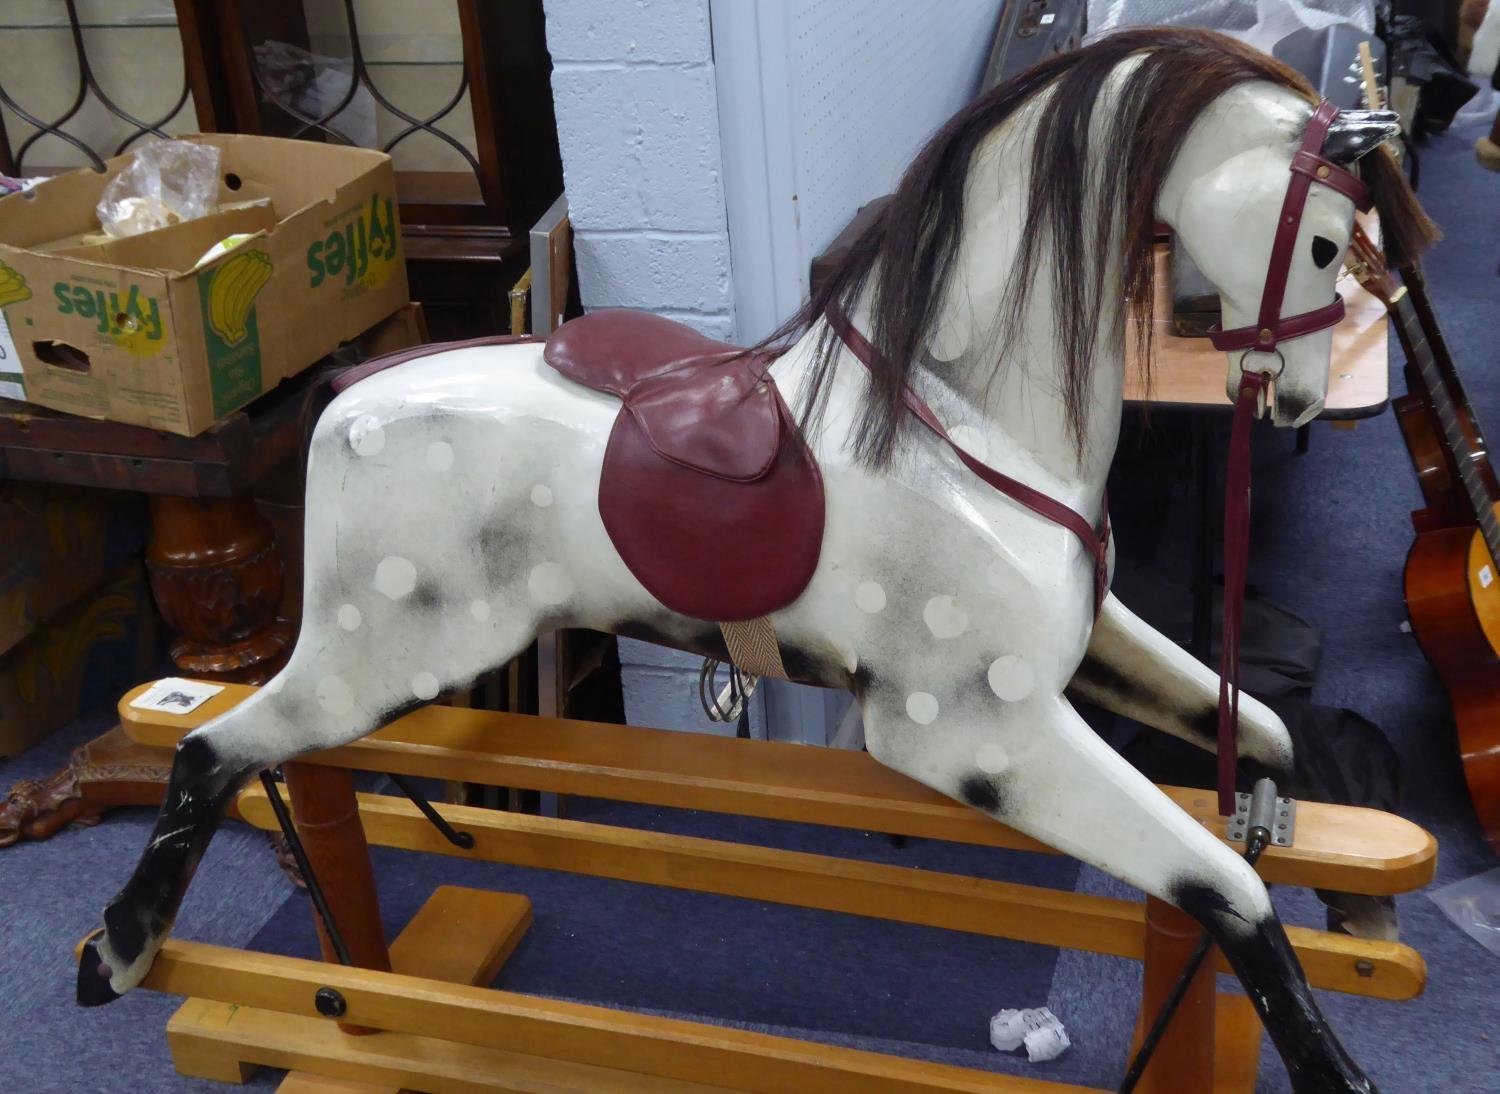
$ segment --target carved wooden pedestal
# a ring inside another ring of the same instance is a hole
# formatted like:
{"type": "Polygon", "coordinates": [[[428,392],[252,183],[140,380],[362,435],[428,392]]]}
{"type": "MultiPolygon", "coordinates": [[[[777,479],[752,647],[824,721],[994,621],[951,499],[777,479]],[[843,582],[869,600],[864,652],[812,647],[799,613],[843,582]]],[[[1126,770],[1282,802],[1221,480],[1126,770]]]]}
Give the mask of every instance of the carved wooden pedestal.
{"type": "Polygon", "coordinates": [[[102,814],[118,806],[159,804],[170,770],[172,749],[132,742],[118,726],[88,744],[73,750],[68,766],[44,781],[22,780],[15,785],[0,806],[0,849],[20,840],[42,840],[65,827],[97,824],[102,814]]]}
{"type": "Polygon", "coordinates": [[[165,622],[180,636],[172,645],[172,660],[179,671],[190,677],[259,684],[265,682],[284,664],[295,638],[295,624],[277,617],[285,583],[285,564],[272,528],[249,497],[230,499],[156,496],[149,499],[153,533],[146,555],[152,591],[165,622]]]}
{"type": "MultiPolygon", "coordinates": [[[[272,527],[249,496],[231,499],[158,496],[150,499],[152,535],[145,554],[152,591],[162,616],[178,637],[172,646],[172,661],[182,676],[258,685],[273,676],[289,656],[296,634],[295,625],[277,615],[283,604],[287,568],[272,527]]],[[[74,751],[68,767],[41,782],[22,780],[0,802],[0,849],[20,840],[46,839],[65,827],[96,824],[104,813],[121,805],[159,806],[171,772],[173,750],[129,742],[117,728],[74,751]]],[[[292,566],[300,591],[300,551],[292,566]]]]}

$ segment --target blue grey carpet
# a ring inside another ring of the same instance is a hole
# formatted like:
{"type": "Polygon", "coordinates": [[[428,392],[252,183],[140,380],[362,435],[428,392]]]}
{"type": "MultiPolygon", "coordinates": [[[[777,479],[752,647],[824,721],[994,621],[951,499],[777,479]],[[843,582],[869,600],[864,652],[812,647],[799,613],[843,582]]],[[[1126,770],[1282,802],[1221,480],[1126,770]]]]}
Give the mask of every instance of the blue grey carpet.
{"type": "MultiPolygon", "coordinates": [[[[551,873],[378,851],[377,862],[386,922],[398,929],[437,883],[477,884],[526,892],[536,904],[537,923],[498,981],[504,987],[1067,1081],[1111,1086],[1121,1074],[1138,992],[1138,967],[1126,962],[843,916],[551,873]],[[1059,1061],[1035,1067],[988,1049],[984,1021],[996,1008],[1049,1003],[1068,1026],[1075,1047],[1059,1061]]],[[[1468,808],[1444,697],[1411,637],[1402,632],[1401,570],[1418,496],[1393,419],[1384,415],[1349,433],[1318,426],[1309,455],[1294,457],[1289,436],[1264,431],[1258,436],[1252,576],[1263,594],[1313,620],[1327,635],[1315,700],[1358,709],[1385,729],[1405,761],[1405,814],[1435,832],[1441,843],[1438,885],[1493,866],[1468,808]]],[[[131,809],[100,827],[0,853],[0,1090],[28,1093],[212,1089],[172,1074],[161,1030],[176,1001],[142,992],[101,1011],[72,1008],[72,947],[125,876],[149,831],[150,815],[131,809]]],[[[1404,937],[1427,957],[1430,980],[1424,998],[1397,1004],[1324,994],[1323,1001],[1348,1046],[1386,1091],[1494,1092],[1500,1032],[1500,961],[1453,927],[1421,893],[1400,899],[1404,937]]],[[[1500,422],[1500,362],[1493,330],[1500,293],[1500,178],[1475,167],[1471,146],[1478,130],[1437,137],[1423,149],[1423,200],[1452,233],[1427,263],[1440,313],[1481,415],[1500,422]]],[[[1126,895],[1119,883],[1065,861],[923,842],[896,849],[880,836],[583,801],[577,815],[586,819],[1126,895]]],[[[290,892],[257,834],[229,824],[206,857],[178,924],[181,935],[306,955],[313,946],[306,898],[290,892]]],[[[0,771],[0,780],[45,774],[105,723],[95,718],[75,724],[0,771]]],[[[1276,894],[1287,922],[1321,926],[1322,910],[1310,893],[1276,894]]],[[[1265,1053],[1260,1090],[1288,1090],[1279,1061],[1265,1053]]],[[[1123,538],[1130,535],[1130,513],[1115,513],[1123,538]]]]}
{"type": "MultiPolygon", "coordinates": [[[[81,1011],[73,1002],[76,942],[98,926],[103,905],[125,881],[149,835],[155,812],[128,808],[113,813],[100,826],[63,833],[45,843],[22,843],[0,851],[0,1038],[0,1090],[20,1094],[64,1094],[222,1090],[222,1085],[185,1079],[174,1074],[164,1036],[165,1024],[181,1001],[152,992],[138,992],[116,1006],[81,1011]]],[[[226,824],[214,841],[185,900],[177,930],[182,937],[228,945],[244,945],[293,891],[263,834],[238,824],[226,824]]],[[[70,750],[94,738],[114,723],[114,703],[72,723],[16,759],[0,765],[0,785],[23,778],[44,778],[65,765],[70,750]]]]}

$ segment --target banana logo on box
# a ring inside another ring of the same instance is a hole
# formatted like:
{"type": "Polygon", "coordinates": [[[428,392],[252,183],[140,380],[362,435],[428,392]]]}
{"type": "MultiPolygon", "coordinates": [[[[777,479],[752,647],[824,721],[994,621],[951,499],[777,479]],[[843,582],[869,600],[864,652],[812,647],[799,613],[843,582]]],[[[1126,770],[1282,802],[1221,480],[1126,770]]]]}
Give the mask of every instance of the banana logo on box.
{"type": "Polygon", "coordinates": [[[24,301],[31,298],[32,294],[24,278],[20,273],[3,262],[0,262],[0,307],[24,301]]]}
{"type": "Polygon", "coordinates": [[[273,267],[270,257],[262,251],[250,251],[232,257],[215,271],[209,290],[209,322],[214,331],[226,345],[237,345],[248,335],[247,324],[257,294],[272,277],[273,267]]]}

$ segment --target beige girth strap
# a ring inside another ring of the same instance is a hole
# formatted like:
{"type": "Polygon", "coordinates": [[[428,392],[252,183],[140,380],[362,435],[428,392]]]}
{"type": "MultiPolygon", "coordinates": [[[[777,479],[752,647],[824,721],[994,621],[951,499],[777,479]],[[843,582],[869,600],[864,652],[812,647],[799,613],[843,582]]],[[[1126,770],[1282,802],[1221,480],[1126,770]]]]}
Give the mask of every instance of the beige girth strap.
{"type": "Polygon", "coordinates": [[[775,628],[768,615],[751,620],[738,622],[723,622],[719,624],[733,665],[743,673],[785,680],[787,676],[782,660],[775,628]]]}

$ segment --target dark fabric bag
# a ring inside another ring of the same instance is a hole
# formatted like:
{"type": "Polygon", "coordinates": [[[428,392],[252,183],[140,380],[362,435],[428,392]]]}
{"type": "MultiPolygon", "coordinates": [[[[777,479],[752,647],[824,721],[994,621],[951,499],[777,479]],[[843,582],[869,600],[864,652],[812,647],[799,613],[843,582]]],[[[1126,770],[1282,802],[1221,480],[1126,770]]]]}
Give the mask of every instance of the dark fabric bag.
{"type": "MultiPolygon", "coordinates": [[[[1296,767],[1293,785],[1277,789],[1298,799],[1397,811],[1400,801],[1401,760],[1380,727],[1353,710],[1316,705],[1309,699],[1322,649],[1322,635],[1312,624],[1289,610],[1263,600],[1247,598],[1241,637],[1241,681],[1245,691],[1269,705],[1285,722],[1293,743],[1296,767]]],[[[1211,788],[1217,782],[1214,756],[1169,736],[1150,730],[1136,733],[1120,751],[1155,782],[1211,788]]],[[[1113,589],[1132,610],[1171,638],[1185,643],[1191,631],[1191,597],[1189,591],[1145,570],[1121,566],[1113,589]]],[[[1396,938],[1397,923],[1394,899],[1319,890],[1318,895],[1328,907],[1328,929],[1374,938],[1396,938]]],[[[1210,664],[1219,664],[1220,597],[1215,589],[1213,640],[1210,664]]]]}

